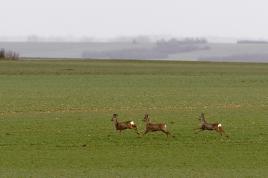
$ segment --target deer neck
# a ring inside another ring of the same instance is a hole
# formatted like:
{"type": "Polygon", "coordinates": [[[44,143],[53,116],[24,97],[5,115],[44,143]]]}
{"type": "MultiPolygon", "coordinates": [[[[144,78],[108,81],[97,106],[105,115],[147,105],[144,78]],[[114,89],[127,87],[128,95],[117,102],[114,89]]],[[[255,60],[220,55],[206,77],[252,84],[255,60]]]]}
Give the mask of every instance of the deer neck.
{"type": "Polygon", "coordinates": [[[201,118],[201,125],[207,124],[206,120],[203,118],[201,118]]]}
{"type": "Polygon", "coordinates": [[[150,119],[148,119],[147,118],[146,123],[147,126],[151,124],[150,119]]]}
{"type": "Polygon", "coordinates": [[[117,118],[113,118],[113,122],[115,126],[116,125],[118,124],[117,118]]]}

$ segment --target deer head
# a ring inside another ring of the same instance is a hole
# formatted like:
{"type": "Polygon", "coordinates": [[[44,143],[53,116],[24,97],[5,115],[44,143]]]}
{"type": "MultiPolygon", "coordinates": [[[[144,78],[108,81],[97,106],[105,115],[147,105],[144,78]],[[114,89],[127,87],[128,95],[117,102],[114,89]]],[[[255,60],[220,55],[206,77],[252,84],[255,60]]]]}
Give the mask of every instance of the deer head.
{"type": "Polygon", "coordinates": [[[199,118],[200,121],[206,123],[205,116],[204,118],[204,113],[201,113],[200,117],[199,118]]]}
{"type": "Polygon", "coordinates": [[[118,114],[117,116],[117,114],[113,114],[111,121],[116,121],[117,119],[118,114]]]}
{"type": "Polygon", "coordinates": [[[150,122],[150,119],[148,114],[145,114],[143,121],[146,122],[150,122]]]}

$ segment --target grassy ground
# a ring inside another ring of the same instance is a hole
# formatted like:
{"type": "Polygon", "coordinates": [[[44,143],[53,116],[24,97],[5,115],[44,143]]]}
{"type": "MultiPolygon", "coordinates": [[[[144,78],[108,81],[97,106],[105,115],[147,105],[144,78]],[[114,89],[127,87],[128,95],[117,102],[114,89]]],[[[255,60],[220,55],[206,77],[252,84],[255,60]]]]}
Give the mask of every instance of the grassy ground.
{"type": "Polygon", "coordinates": [[[5,177],[268,177],[268,64],[214,63],[182,62],[114,61],[0,61],[0,176],[5,177]],[[163,121],[167,123],[170,131],[175,137],[167,140],[162,133],[151,133],[139,139],[132,130],[127,130],[121,135],[115,132],[111,120],[112,113],[118,113],[120,121],[132,119],[137,123],[141,132],[144,128],[142,120],[144,113],[149,113],[153,121],[158,122],[163,121]],[[198,126],[198,117],[201,112],[205,113],[208,121],[220,121],[229,135],[230,139],[223,138],[213,132],[193,133],[193,129],[198,126]]]}

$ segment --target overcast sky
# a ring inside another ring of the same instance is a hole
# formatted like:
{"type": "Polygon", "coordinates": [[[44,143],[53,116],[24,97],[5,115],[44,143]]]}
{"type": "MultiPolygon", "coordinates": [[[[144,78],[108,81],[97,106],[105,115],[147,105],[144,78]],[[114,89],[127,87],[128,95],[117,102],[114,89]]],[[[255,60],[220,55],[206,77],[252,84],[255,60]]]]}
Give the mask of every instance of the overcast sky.
{"type": "Polygon", "coordinates": [[[88,36],[100,38],[108,38],[118,36],[157,35],[172,35],[180,37],[191,36],[196,36],[200,37],[209,36],[248,38],[268,38],[268,0],[0,0],[0,36],[26,36],[30,35],[51,36],[88,36]]]}

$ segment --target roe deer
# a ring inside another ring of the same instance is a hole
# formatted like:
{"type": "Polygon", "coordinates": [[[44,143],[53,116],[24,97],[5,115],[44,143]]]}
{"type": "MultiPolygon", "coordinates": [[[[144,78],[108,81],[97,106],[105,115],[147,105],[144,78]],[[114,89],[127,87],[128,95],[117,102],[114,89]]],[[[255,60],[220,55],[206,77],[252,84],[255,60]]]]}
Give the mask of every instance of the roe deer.
{"type": "Polygon", "coordinates": [[[133,129],[135,130],[137,134],[139,134],[137,128],[136,123],[135,125],[134,121],[128,121],[118,122],[117,117],[118,115],[117,114],[113,114],[112,120],[110,121],[113,121],[115,126],[115,129],[121,133],[122,130],[129,129],[133,129]]]}
{"type": "Polygon", "coordinates": [[[161,131],[166,134],[167,138],[170,134],[170,133],[167,129],[167,125],[164,123],[152,123],[151,124],[150,119],[148,114],[145,114],[143,121],[146,123],[146,127],[143,135],[147,134],[149,132],[161,131]]]}
{"type": "Polygon", "coordinates": [[[208,123],[205,118],[204,115],[204,113],[201,113],[201,116],[199,117],[200,123],[200,127],[199,127],[196,129],[194,130],[199,130],[195,133],[206,130],[212,130],[212,131],[214,130],[220,134],[222,136],[224,133],[226,137],[230,137],[229,136],[225,134],[224,130],[221,123],[217,122],[213,123],[208,123]]]}

